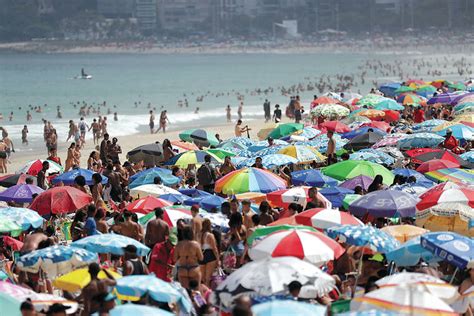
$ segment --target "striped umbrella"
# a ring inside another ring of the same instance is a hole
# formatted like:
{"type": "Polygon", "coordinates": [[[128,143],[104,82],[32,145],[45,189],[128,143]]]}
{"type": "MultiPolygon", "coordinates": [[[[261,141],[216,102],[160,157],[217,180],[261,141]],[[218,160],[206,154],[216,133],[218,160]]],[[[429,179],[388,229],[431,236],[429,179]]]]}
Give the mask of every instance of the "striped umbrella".
{"type": "Polygon", "coordinates": [[[261,226],[255,229],[255,231],[248,237],[246,242],[250,246],[266,237],[267,236],[273,233],[282,231],[293,230],[303,230],[315,232],[317,231],[313,228],[308,226],[298,225],[294,225],[282,224],[284,225],[268,226],[261,226]]]}
{"type": "Polygon", "coordinates": [[[21,173],[22,174],[8,174],[0,177],[0,186],[7,188],[19,184],[26,184],[26,179],[30,179],[32,180],[34,185],[38,184],[37,183],[37,180],[35,176],[33,176],[21,173]]]}
{"type": "MultiPolygon", "coordinates": [[[[185,206],[168,206],[164,208],[163,220],[171,227],[176,227],[178,219],[182,219],[191,220],[192,216],[190,209],[185,206]]],[[[144,226],[151,220],[155,219],[156,217],[154,212],[151,212],[144,216],[139,219],[139,223],[144,226]]]]}
{"type": "Polygon", "coordinates": [[[440,169],[432,171],[425,173],[425,176],[435,181],[439,182],[443,182],[450,181],[455,183],[460,184],[474,185],[474,174],[464,169],[456,168],[447,168],[445,169],[440,169]]]}
{"type": "Polygon", "coordinates": [[[303,230],[286,230],[273,233],[264,238],[252,247],[249,251],[249,255],[252,260],[259,260],[271,257],[283,257],[288,256],[298,258],[319,266],[324,264],[328,261],[339,258],[345,251],[337,242],[330,238],[319,232],[314,232],[303,230]]]}
{"type": "Polygon", "coordinates": [[[173,204],[163,199],[162,199],[151,196],[146,196],[146,197],[136,200],[128,205],[127,205],[126,209],[132,212],[137,213],[147,214],[151,212],[156,208],[161,207],[170,206],[173,204]]]}
{"type": "Polygon", "coordinates": [[[53,161],[49,160],[36,159],[38,160],[33,160],[26,163],[23,167],[19,169],[16,173],[22,173],[34,176],[36,176],[41,169],[42,169],[42,165],[44,161],[48,161],[49,163],[49,168],[47,172],[48,174],[57,173],[62,173],[64,170],[62,166],[53,161]]]}
{"type": "MultiPolygon", "coordinates": [[[[298,160],[290,156],[283,154],[271,154],[263,156],[259,156],[262,160],[262,165],[266,168],[270,169],[281,166],[286,165],[293,164],[297,164],[298,160]]],[[[238,168],[251,167],[255,162],[256,158],[249,158],[245,160],[238,163],[237,166],[238,168]]]]}
{"type": "Polygon", "coordinates": [[[416,170],[417,171],[421,173],[426,173],[431,171],[435,171],[439,169],[452,168],[459,168],[460,164],[449,160],[439,159],[432,159],[434,160],[427,161],[422,163],[416,170]]]}
{"type": "Polygon", "coordinates": [[[408,93],[409,94],[404,94],[400,95],[397,99],[397,102],[400,103],[405,106],[407,105],[418,106],[423,102],[423,98],[417,95],[408,93]]]}
{"type": "Polygon", "coordinates": [[[307,210],[295,216],[296,222],[302,225],[311,226],[320,230],[324,230],[333,227],[345,225],[350,225],[359,226],[364,225],[361,221],[356,218],[349,213],[340,211],[333,209],[316,208],[307,210]]]}
{"type": "Polygon", "coordinates": [[[285,180],[274,174],[268,171],[252,167],[250,168],[245,168],[238,170],[232,172],[219,179],[216,183],[215,188],[215,192],[221,192],[224,194],[235,194],[247,192],[261,192],[266,193],[286,188],[287,184],[285,180]]]}
{"type": "Polygon", "coordinates": [[[299,163],[311,162],[315,161],[318,162],[322,162],[326,160],[326,157],[319,152],[315,149],[311,147],[307,146],[295,145],[290,145],[279,150],[278,153],[290,156],[296,159],[299,163]]]}
{"type": "Polygon", "coordinates": [[[182,168],[186,168],[190,165],[194,165],[198,166],[204,164],[204,159],[206,155],[211,155],[211,163],[222,163],[223,159],[220,158],[216,155],[207,151],[202,150],[198,151],[188,151],[177,155],[165,162],[165,165],[174,165],[178,166],[182,168]]]}

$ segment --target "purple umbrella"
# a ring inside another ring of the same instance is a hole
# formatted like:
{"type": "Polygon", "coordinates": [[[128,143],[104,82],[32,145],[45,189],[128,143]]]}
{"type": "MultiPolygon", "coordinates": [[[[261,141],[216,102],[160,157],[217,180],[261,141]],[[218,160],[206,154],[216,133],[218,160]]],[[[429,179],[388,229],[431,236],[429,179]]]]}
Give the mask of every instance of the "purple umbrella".
{"type": "Polygon", "coordinates": [[[345,187],[343,188],[354,190],[356,186],[361,186],[364,190],[368,190],[368,188],[373,181],[373,178],[364,175],[360,175],[353,178],[347,180],[340,184],[340,187],[345,187]]]}
{"type": "Polygon", "coordinates": [[[456,105],[464,98],[468,96],[474,96],[474,92],[470,92],[468,93],[460,94],[455,98],[454,99],[452,103],[452,105],[456,105]]]}
{"type": "Polygon", "coordinates": [[[429,99],[427,103],[428,104],[442,103],[443,104],[453,104],[454,100],[460,95],[457,93],[442,93],[437,95],[436,95],[429,99]]]}
{"type": "Polygon", "coordinates": [[[392,190],[381,190],[373,192],[361,197],[352,203],[349,207],[349,211],[354,215],[362,217],[366,215],[367,213],[376,218],[383,217],[392,217],[396,216],[403,217],[415,217],[417,200],[410,194],[402,191],[392,190]]]}
{"type": "Polygon", "coordinates": [[[41,194],[44,190],[39,187],[35,185],[25,184],[19,184],[15,185],[0,193],[0,201],[5,201],[9,202],[12,201],[18,203],[32,203],[32,196],[35,194],[41,194]]]}

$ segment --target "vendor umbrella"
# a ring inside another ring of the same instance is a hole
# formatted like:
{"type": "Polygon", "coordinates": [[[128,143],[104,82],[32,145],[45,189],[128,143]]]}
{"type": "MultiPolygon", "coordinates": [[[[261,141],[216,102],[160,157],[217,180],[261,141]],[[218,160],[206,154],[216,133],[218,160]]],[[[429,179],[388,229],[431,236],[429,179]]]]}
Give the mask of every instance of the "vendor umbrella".
{"type": "Polygon", "coordinates": [[[202,147],[216,146],[220,143],[219,142],[212,132],[210,133],[202,129],[188,129],[190,130],[186,130],[179,134],[179,138],[184,141],[190,142],[202,147]]]}
{"type": "MultiPolygon", "coordinates": [[[[76,168],[61,174],[53,178],[52,181],[53,184],[63,183],[65,185],[73,185],[75,182],[76,177],[80,176],[84,177],[87,185],[92,185],[94,184],[92,178],[92,177],[95,172],[88,169],[76,168]]],[[[107,176],[101,175],[102,179],[102,184],[107,184],[108,180],[107,176]]]]}
{"type": "Polygon", "coordinates": [[[384,137],[374,132],[367,132],[367,133],[357,136],[352,139],[346,144],[343,147],[348,150],[352,150],[355,151],[373,146],[376,143],[384,137]]]}
{"type": "Polygon", "coordinates": [[[61,187],[55,187],[47,190],[38,195],[30,206],[30,208],[38,212],[40,215],[68,213],[78,210],[92,202],[92,197],[89,195],[73,187],[67,186],[63,186],[61,187]]]}
{"type": "Polygon", "coordinates": [[[0,193],[0,201],[12,202],[19,203],[31,203],[33,199],[32,196],[35,194],[41,194],[44,190],[39,187],[35,185],[23,184],[19,184],[14,186],[13,186],[4,191],[0,193]]]}
{"type": "Polygon", "coordinates": [[[409,194],[402,191],[394,190],[378,190],[380,191],[375,191],[363,196],[352,203],[349,207],[349,211],[356,216],[362,217],[368,214],[376,218],[385,217],[413,217],[416,212],[416,208],[417,200],[409,194]]]}
{"type": "Polygon", "coordinates": [[[296,222],[302,225],[311,226],[320,230],[324,230],[333,227],[345,225],[350,225],[359,226],[364,224],[349,213],[339,211],[334,209],[314,208],[315,209],[310,209],[296,215],[295,218],[296,222]]]}
{"type": "Polygon", "coordinates": [[[231,172],[220,179],[216,182],[215,189],[216,192],[221,192],[224,194],[235,194],[247,192],[261,192],[266,193],[286,188],[286,181],[274,174],[268,171],[256,168],[245,168],[231,172]]]}
{"type": "Polygon", "coordinates": [[[264,238],[252,247],[249,251],[249,255],[252,260],[259,260],[271,257],[284,257],[286,256],[295,257],[319,266],[324,264],[329,261],[339,258],[345,251],[337,242],[321,233],[302,230],[287,230],[273,233],[264,238]]]}
{"type": "Polygon", "coordinates": [[[18,184],[26,184],[26,179],[30,179],[32,180],[34,185],[38,184],[37,183],[36,177],[34,176],[29,175],[21,173],[22,174],[11,174],[5,175],[0,177],[0,186],[7,188],[11,187],[18,184]]]}
{"type": "Polygon", "coordinates": [[[461,269],[470,268],[474,268],[474,242],[471,238],[451,232],[434,232],[432,233],[428,233],[421,236],[421,243],[422,247],[427,249],[439,257],[451,264],[461,269]]]}
{"type": "Polygon", "coordinates": [[[280,124],[273,130],[269,133],[268,137],[270,137],[276,139],[286,136],[287,136],[303,129],[305,125],[298,123],[287,123],[283,124],[280,124]]]}
{"type": "Polygon", "coordinates": [[[162,199],[151,196],[146,196],[146,197],[136,200],[127,206],[126,209],[132,212],[137,213],[147,214],[155,209],[159,207],[161,208],[166,206],[170,206],[173,204],[163,199],[162,199]]]}
{"type": "Polygon", "coordinates": [[[346,161],[342,161],[324,168],[323,169],[323,173],[326,175],[339,180],[344,180],[352,178],[361,175],[372,177],[380,174],[383,178],[383,183],[389,185],[393,184],[393,174],[387,169],[381,165],[369,162],[361,161],[348,160],[346,161]]]}
{"type": "Polygon", "coordinates": [[[129,245],[134,245],[137,249],[137,256],[145,256],[149,253],[150,249],[141,243],[132,238],[121,235],[108,233],[110,234],[93,235],[83,238],[76,241],[72,243],[70,248],[77,249],[83,248],[89,252],[98,253],[108,253],[116,255],[124,255],[124,248],[129,245]]]}
{"type": "Polygon", "coordinates": [[[158,142],[154,143],[139,146],[133,149],[127,153],[127,157],[129,161],[134,163],[138,163],[142,161],[147,165],[157,165],[163,161],[163,150],[162,145],[158,142]]]}

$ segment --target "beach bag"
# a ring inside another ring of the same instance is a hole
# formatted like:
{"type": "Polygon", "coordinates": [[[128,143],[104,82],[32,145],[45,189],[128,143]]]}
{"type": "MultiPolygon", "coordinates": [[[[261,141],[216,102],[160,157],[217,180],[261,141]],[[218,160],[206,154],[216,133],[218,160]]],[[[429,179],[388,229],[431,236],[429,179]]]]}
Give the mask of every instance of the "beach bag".
{"type": "Polygon", "coordinates": [[[214,290],[225,280],[227,276],[224,271],[221,267],[218,267],[214,272],[211,277],[211,289],[214,290]]]}
{"type": "Polygon", "coordinates": [[[226,272],[230,273],[236,267],[237,263],[237,257],[235,252],[230,246],[227,251],[224,253],[223,258],[223,268],[226,272]]]}

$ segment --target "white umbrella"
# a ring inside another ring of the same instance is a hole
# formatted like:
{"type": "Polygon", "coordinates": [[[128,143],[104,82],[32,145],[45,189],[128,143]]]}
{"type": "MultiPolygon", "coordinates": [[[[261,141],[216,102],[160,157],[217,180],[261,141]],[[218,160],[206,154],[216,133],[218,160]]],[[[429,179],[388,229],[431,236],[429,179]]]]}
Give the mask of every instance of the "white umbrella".
{"type": "Polygon", "coordinates": [[[160,195],[169,194],[176,194],[180,195],[182,194],[178,191],[169,187],[163,185],[151,184],[146,184],[139,186],[132,189],[130,191],[131,196],[135,198],[139,197],[152,196],[159,197],[160,195]]]}
{"type": "Polygon", "coordinates": [[[228,276],[217,288],[214,295],[215,304],[218,305],[222,304],[228,308],[235,297],[245,293],[263,296],[267,296],[279,294],[288,294],[287,285],[293,281],[299,281],[304,286],[314,287],[318,296],[326,294],[334,288],[335,282],[332,277],[315,266],[299,259],[292,257],[278,257],[249,262],[228,276]]]}

